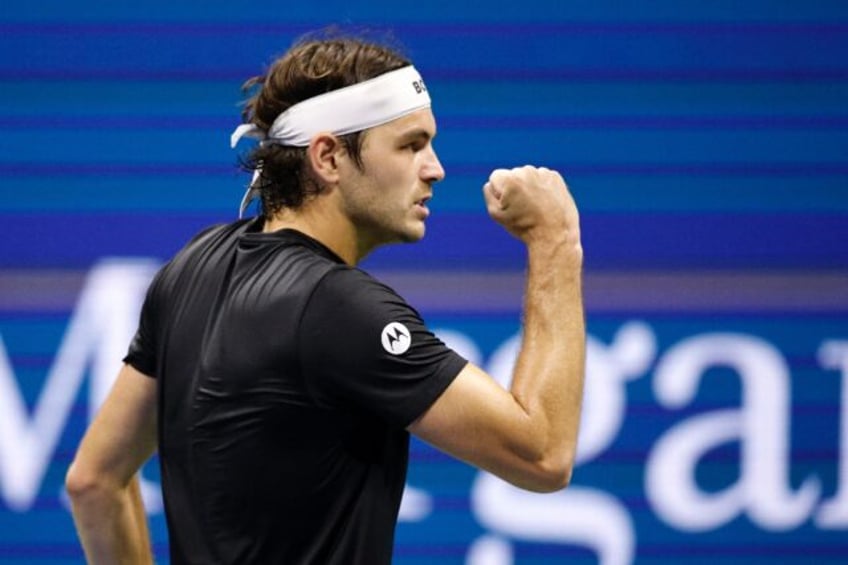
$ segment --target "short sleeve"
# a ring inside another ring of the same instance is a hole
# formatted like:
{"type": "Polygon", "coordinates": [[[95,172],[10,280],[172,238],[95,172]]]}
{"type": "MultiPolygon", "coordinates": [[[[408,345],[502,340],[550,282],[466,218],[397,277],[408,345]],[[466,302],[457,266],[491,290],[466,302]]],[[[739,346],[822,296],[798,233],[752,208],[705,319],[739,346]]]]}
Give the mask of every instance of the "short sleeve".
{"type": "Polygon", "coordinates": [[[165,295],[168,288],[173,292],[175,267],[180,259],[185,257],[188,251],[204,241],[221,233],[222,229],[243,226],[249,220],[244,220],[228,226],[217,225],[211,226],[201,231],[192,238],[174,258],[163,266],[154,277],[147,291],[141,312],[138,328],[130,344],[128,352],[123,361],[146,375],[153,377],[157,376],[157,349],[160,336],[160,316],[166,316],[165,307],[174,300],[166,300],[165,295]]]}
{"type": "Polygon", "coordinates": [[[305,385],[319,404],[340,409],[365,410],[401,427],[406,427],[426,410],[447,387],[466,364],[466,360],[450,349],[428,330],[418,313],[391,289],[359,270],[346,268],[331,271],[318,284],[301,318],[299,344],[300,363],[305,385]]]}
{"type": "Polygon", "coordinates": [[[154,277],[147,291],[141,312],[138,328],[128,348],[128,352],[123,361],[146,375],[155,377],[157,372],[156,353],[156,322],[160,299],[159,294],[164,268],[154,277]]]}

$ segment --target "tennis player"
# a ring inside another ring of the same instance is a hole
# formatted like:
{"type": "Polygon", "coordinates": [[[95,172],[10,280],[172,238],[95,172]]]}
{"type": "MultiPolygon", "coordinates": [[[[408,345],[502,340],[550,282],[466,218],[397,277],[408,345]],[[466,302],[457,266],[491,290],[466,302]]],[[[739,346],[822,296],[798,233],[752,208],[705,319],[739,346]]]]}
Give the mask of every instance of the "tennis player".
{"type": "Polygon", "coordinates": [[[528,263],[521,349],[508,391],[440,341],[403,297],[355,266],[371,251],[384,244],[422,239],[436,183],[446,176],[432,144],[437,132],[427,85],[410,61],[391,48],[349,36],[301,39],[262,76],[251,81],[242,124],[232,135],[233,145],[246,136],[260,140],[248,159],[255,173],[242,205],[261,198],[261,214],[203,230],[158,273],[148,291],[137,331],[110,395],[87,432],[66,478],[75,523],[89,563],[150,563],[152,552],[136,477],[139,469],[158,448],[172,564],[383,564],[391,562],[394,532],[406,476],[410,433],[457,458],[526,489],[543,492],[561,489],[569,482],[574,461],[583,386],[585,338],[581,293],[582,252],[577,209],[560,174],[532,166],[495,170],[482,187],[489,216],[526,245],[528,263]]]}

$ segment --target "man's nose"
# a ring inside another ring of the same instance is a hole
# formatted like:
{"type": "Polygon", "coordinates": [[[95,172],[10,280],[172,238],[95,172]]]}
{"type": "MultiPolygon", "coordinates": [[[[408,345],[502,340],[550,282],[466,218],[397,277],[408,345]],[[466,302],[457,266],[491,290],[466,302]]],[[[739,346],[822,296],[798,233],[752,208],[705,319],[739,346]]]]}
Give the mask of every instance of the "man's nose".
{"type": "Polygon", "coordinates": [[[445,178],[445,172],[434,149],[431,148],[422,169],[422,175],[423,179],[430,183],[438,182],[445,178]]]}

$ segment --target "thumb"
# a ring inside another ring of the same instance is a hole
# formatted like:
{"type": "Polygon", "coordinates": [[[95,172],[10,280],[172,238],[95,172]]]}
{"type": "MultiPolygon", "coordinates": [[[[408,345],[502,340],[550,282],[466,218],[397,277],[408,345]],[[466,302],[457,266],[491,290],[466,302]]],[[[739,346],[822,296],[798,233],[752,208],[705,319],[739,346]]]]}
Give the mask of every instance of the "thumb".
{"type": "Polygon", "coordinates": [[[499,203],[503,195],[502,191],[498,188],[491,182],[486,182],[483,187],[484,197],[486,198],[487,202],[491,201],[499,203]]]}
{"type": "Polygon", "coordinates": [[[486,182],[483,187],[483,194],[488,213],[491,215],[498,214],[503,208],[501,200],[502,192],[490,182],[486,182]]]}

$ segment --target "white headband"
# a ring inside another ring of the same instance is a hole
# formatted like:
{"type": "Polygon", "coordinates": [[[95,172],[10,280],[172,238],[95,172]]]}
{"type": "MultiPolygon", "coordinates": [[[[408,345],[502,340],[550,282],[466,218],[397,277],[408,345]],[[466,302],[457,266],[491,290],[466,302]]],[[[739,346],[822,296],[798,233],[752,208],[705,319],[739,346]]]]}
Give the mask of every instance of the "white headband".
{"type": "MultiPolygon", "coordinates": [[[[254,124],[241,124],[231,134],[231,147],[235,147],[239,140],[245,136],[260,139],[262,143],[272,143],[286,146],[307,147],[314,136],[321,132],[328,132],[338,135],[353,133],[384,124],[431,105],[431,99],[418,71],[412,66],[407,66],[371,79],[310,98],[293,105],[275,119],[267,134],[254,124]]],[[[257,170],[242,201],[240,216],[258,192],[254,185],[260,174],[257,170]]]]}
{"type": "Polygon", "coordinates": [[[266,142],[288,146],[303,147],[308,146],[313,136],[321,132],[330,132],[337,135],[343,135],[360,131],[389,122],[420,109],[430,107],[431,101],[421,76],[413,66],[408,66],[359,83],[328,92],[305,100],[292,106],[277,117],[266,135],[254,124],[244,124],[235,129],[231,137],[231,147],[235,147],[242,136],[254,137],[266,142]]]}

